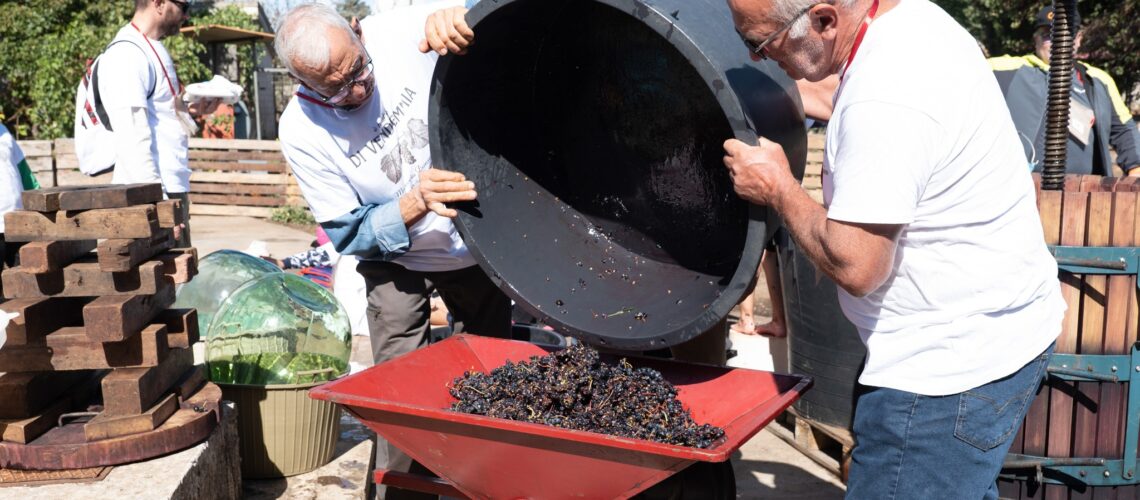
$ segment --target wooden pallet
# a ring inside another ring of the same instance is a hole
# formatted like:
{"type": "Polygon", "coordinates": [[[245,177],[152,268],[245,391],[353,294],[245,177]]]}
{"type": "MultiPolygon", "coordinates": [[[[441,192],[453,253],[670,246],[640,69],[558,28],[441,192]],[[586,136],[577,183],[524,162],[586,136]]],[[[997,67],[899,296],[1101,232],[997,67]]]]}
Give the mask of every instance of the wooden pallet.
{"type": "Polygon", "coordinates": [[[846,483],[848,476],[854,440],[851,430],[826,424],[800,416],[794,408],[789,408],[783,415],[766,428],[770,431],[846,483]]]}

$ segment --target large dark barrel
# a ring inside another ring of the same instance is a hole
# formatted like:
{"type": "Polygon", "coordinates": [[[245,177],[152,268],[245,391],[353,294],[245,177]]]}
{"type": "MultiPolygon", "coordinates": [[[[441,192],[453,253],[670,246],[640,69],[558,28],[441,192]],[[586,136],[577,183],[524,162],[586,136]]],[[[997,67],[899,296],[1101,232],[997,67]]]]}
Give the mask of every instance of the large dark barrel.
{"type": "Polygon", "coordinates": [[[781,236],[777,239],[781,283],[784,297],[790,358],[791,372],[809,375],[814,379],[814,387],[793,404],[799,416],[814,422],[850,429],[852,424],[856,383],[866,350],[854,325],[847,320],[840,309],[835,283],[815,267],[790,238],[781,236]]]}
{"type": "Polygon", "coordinates": [[[754,144],[757,133],[783,144],[797,178],[802,177],[806,148],[802,109],[793,83],[774,63],[754,63],[735,32],[724,0],[499,0],[479,2],[466,16],[477,35],[468,55],[441,57],[433,81],[431,111],[431,151],[437,167],[463,171],[479,188],[479,201],[460,207],[457,225],[481,266],[516,302],[560,332],[618,349],[652,349],[675,345],[701,334],[725,317],[747,290],[772,227],[763,208],[750,206],[736,196],[722,161],[724,140],[734,137],[754,144]]]}

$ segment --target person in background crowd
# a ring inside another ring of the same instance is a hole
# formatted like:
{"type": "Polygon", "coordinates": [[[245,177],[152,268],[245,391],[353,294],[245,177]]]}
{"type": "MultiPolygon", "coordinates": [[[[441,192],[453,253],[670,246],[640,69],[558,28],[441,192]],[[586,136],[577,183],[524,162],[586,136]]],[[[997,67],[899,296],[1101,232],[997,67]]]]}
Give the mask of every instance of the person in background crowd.
{"type": "MultiPolygon", "coordinates": [[[[1140,133],[1111,76],[1103,70],[1079,61],[1074,61],[1068,134],[1066,173],[1116,176],[1109,147],[1117,153],[1115,163],[1126,175],[1140,175],[1140,133]]],[[[1046,102],[1048,91],[1053,9],[1051,5],[1042,8],[1035,16],[1034,53],[1021,56],[1004,56],[988,59],[998,80],[1019,135],[1027,158],[1033,171],[1041,171],[1044,157],[1046,102]]],[[[1076,34],[1073,41],[1074,53],[1079,52],[1083,34],[1079,13],[1073,12],[1071,25],[1076,34]]]]}
{"type": "MultiPolygon", "coordinates": [[[[168,198],[181,199],[182,220],[189,220],[189,190],[188,137],[197,131],[190,115],[207,114],[218,104],[218,100],[205,100],[187,108],[180,98],[182,87],[170,55],[162,43],[163,39],[176,34],[189,17],[190,2],[179,0],[135,0],[135,11],[130,22],[120,29],[100,58],[98,70],[98,90],[112,127],[116,154],[112,182],[117,184],[161,183],[168,198]]],[[[191,246],[189,223],[180,229],[177,247],[191,246]]]]}
{"type": "Polygon", "coordinates": [[[725,142],[725,164],[741,198],[777,209],[791,238],[817,268],[836,282],[842,311],[857,328],[868,352],[859,382],[867,388],[857,399],[853,429],[855,441],[846,497],[856,499],[997,498],[996,478],[1016,431],[1040,382],[1066,307],[1060,292],[1055,261],[1046,247],[1035,203],[1034,188],[998,85],[972,37],[938,6],[927,0],[839,0],[833,4],[807,0],[728,0],[736,30],[755,59],[771,58],[792,78],[817,82],[836,74],[840,80],[827,130],[823,172],[823,206],[811,199],[792,175],[781,146],[762,137],[756,147],[731,138],[725,142]]]}
{"type": "MultiPolygon", "coordinates": [[[[430,84],[437,56],[416,51],[426,17],[436,6],[419,6],[390,11],[348,24],[330,5],[308,4],[292,9],[279,24],[274,48],[288,70],[301,84],[279,120],[282,150],[313,213],[339,253],[360,257],[358,269],[366,281],[369,329],[376,364],[424,346],[429,341],[430,294],[438,289],[458,331],[503,338],[510,337],[510,302],[477,265],[450,219],[458,214],[443,203],[476,199],[475,185],[459,173],[433,168],[428,142],[427,116],[430,84]]],[[[378,439],[377,467],[407,472],[413,463],[401,450],[378,439]]],[[[411,492],[377,488],[387,498],[414,496],[411,492]]]]}
{"type": "Polygon", "coordinates": [[[9,267],[16,267],[17,261],[19,244],[6,243],[3,236],[5,231],[3,215],[11,211],[22,209],[21,193],[26,190],[40,189],[40,185],[30,170],[23,152],[17,143],[13,134],[4,126],[0,123],[0,268],[5,264],[9,267]]]}

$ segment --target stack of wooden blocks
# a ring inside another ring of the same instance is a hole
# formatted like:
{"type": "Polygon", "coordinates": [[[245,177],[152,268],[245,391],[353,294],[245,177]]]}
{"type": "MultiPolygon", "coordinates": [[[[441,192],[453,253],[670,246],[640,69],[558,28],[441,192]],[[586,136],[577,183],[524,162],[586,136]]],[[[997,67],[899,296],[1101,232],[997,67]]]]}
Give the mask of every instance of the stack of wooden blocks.
{"type": "MultiPolygon", "coordinates": [[[[194,309],[170,309],[175,300],[175,285],[189,280],[197,272],[195,249],[174,249],[175,226],[182,223],[178,200],[165,200],[159,184],[140,184],[53,188],[23,193],[24,210],[5,214],[5,236],[8,242],[29,242],[20,249],[20,266],[3,271],[3,311],[19,314],[9,322],[0,355],[0,455],[11,443],[28,444],[75,416],[83,429],[81,440],[90,443],[153,431],[178,412],[206,381],[202,368],[194,366],[191,347],[198,339],[198,323],[194,309]]],[[[21,465],[9,446],[0,466],[21,465]]]]}

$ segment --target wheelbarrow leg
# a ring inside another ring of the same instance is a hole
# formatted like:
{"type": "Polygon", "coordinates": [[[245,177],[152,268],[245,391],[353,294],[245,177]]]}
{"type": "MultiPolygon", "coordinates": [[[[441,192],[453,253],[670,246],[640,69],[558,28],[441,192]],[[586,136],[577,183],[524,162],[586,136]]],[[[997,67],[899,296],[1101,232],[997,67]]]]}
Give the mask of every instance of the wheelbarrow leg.
{"type": "Polygon", "coordinates": [[[422,475],[377,468],[374,472],[374,483],[398,488],[449,497],[464,499],[468,498],[450,483],[442,479],[422,475]]]}

